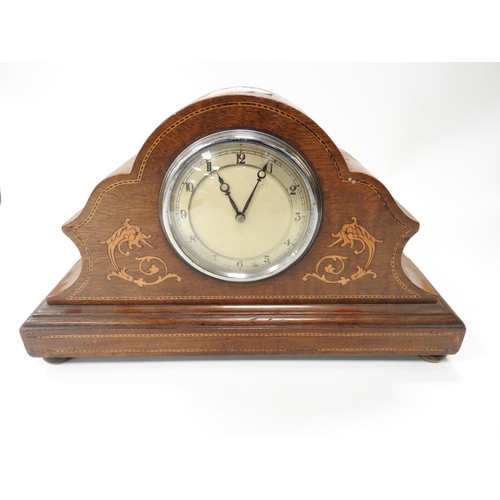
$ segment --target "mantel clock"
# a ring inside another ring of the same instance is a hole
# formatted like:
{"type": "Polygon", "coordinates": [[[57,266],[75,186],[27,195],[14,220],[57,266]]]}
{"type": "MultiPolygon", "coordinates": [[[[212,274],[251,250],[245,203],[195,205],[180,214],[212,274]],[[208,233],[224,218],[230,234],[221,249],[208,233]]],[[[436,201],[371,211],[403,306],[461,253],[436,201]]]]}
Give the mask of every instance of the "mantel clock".
{"type": "Polygon", "coordinates": [[[84,209],[62,227],[79,249],[82,257],[20,328],[28,354],[56,362],[75,357],[226,355],[418,355],[432,362],[459,350],[465,331],[463,323],[403,252],[405,244],[418,230],[418,222],[349,154],[340,150],[316,123],[290,103],[269,92],[247,88],[235,88],[208,94],[167,119],[152,133],[136,156],[95,187],[84,209]]]}

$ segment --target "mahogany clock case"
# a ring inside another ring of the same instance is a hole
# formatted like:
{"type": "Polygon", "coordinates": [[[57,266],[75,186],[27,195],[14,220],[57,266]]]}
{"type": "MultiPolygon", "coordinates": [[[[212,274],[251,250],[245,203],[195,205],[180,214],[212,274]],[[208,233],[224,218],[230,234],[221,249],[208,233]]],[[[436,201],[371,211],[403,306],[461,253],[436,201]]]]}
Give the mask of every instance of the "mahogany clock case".
{"type": "Polygon", "coordinates": [[[83,210],[62,227],[81,252],[81,258],[20,328],[28,354],[52,360],[100,356],[238,355],[418,355],[432,359],[458,352],[466,331],[463,323],[403,252],[405,244],[418,231],[418,223],[390,194],[385,187],[348,154],[338,149],[322,129],[295,106],[270,93],[245,88],[209,94],[179,111],[156,128],[136,156],[96,186],[83,210]],[[276,137],[298,151],[313,171],[321,190],[322,216],[319,230],[309,250],[297,263],[269,279],[243,283],[223,281],[201,273],[180,257],[163,232],[159,210],[160,189],[169,167],[186,147],[209,134],[234,129],[253,130],[276,137]]]}

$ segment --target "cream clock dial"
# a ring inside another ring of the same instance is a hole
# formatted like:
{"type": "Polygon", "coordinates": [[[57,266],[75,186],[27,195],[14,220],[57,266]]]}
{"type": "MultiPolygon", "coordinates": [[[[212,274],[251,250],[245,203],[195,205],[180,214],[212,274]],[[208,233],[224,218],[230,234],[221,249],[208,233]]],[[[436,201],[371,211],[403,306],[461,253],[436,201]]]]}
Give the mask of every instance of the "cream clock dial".
{"type": "Polygon", "coordinates": [[[297,152],[278,138],[260,132],[247,130],[233,130],[215,133],[201,139],[184,150],[175,160],[168,170],[163,182],[160,198],[161,219],[167,238],[182,258],[195,268],[210,276],[229,281],[254,281],[272,276],[288,268],[306,252],[317,234],[321,218],[321,203],[318,184],[309,166],[297,152]]]}

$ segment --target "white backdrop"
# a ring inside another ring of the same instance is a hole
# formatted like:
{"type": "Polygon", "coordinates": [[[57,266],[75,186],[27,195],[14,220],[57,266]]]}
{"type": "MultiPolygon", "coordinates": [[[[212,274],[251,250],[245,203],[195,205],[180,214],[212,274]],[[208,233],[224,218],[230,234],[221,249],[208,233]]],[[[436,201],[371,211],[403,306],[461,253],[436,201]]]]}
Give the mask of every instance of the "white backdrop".
{"type": "Polygon", "coordinates": [[[3,498],[150,499],[363,498],[498,498],[498,448],[500,444],[498,395],[500,342],[496,312],[498,301],[498,249],[500,245],[500,64],[262,64],[182,63],[161,65],[107,64],[28,64],[0,66],[1,310],[1,444],[3,498]],[[83,206],[96,184],[137,152],[151,132],[172,113],[210,91],[235,85],[257,86],[277,93],[296,104],[323,128],[337,145],[365,165],[421,223],[421,229],[408,244],[406,252],[468,326],[461,352],[435,365],[416,358],[240,359],[177,359],[73,360],[57,367],[27,356],[17,329],[79,257],[76,247],[61,233],[60,226],[83,206]]]}

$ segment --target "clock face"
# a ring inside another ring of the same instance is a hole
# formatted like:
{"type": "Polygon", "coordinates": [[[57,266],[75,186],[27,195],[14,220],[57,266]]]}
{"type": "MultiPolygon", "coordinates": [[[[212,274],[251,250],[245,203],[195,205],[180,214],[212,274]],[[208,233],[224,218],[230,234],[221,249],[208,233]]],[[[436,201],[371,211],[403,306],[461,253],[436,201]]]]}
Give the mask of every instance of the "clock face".
{"type": "Polygon", "coordinates": [[[160,211],[163,228],[168,239],[179,255],[195,268],[210,276],[229,281],[254,281],[273,276],[295,263],[307,250],[317,234],[321,218],[321,204],[319,187],[311,169],[295,150],[277,138],[260,132],[247,130],[230,130],[212,134],[192,144],[178,156],[167,171],[160,194],[160,211]]]}

